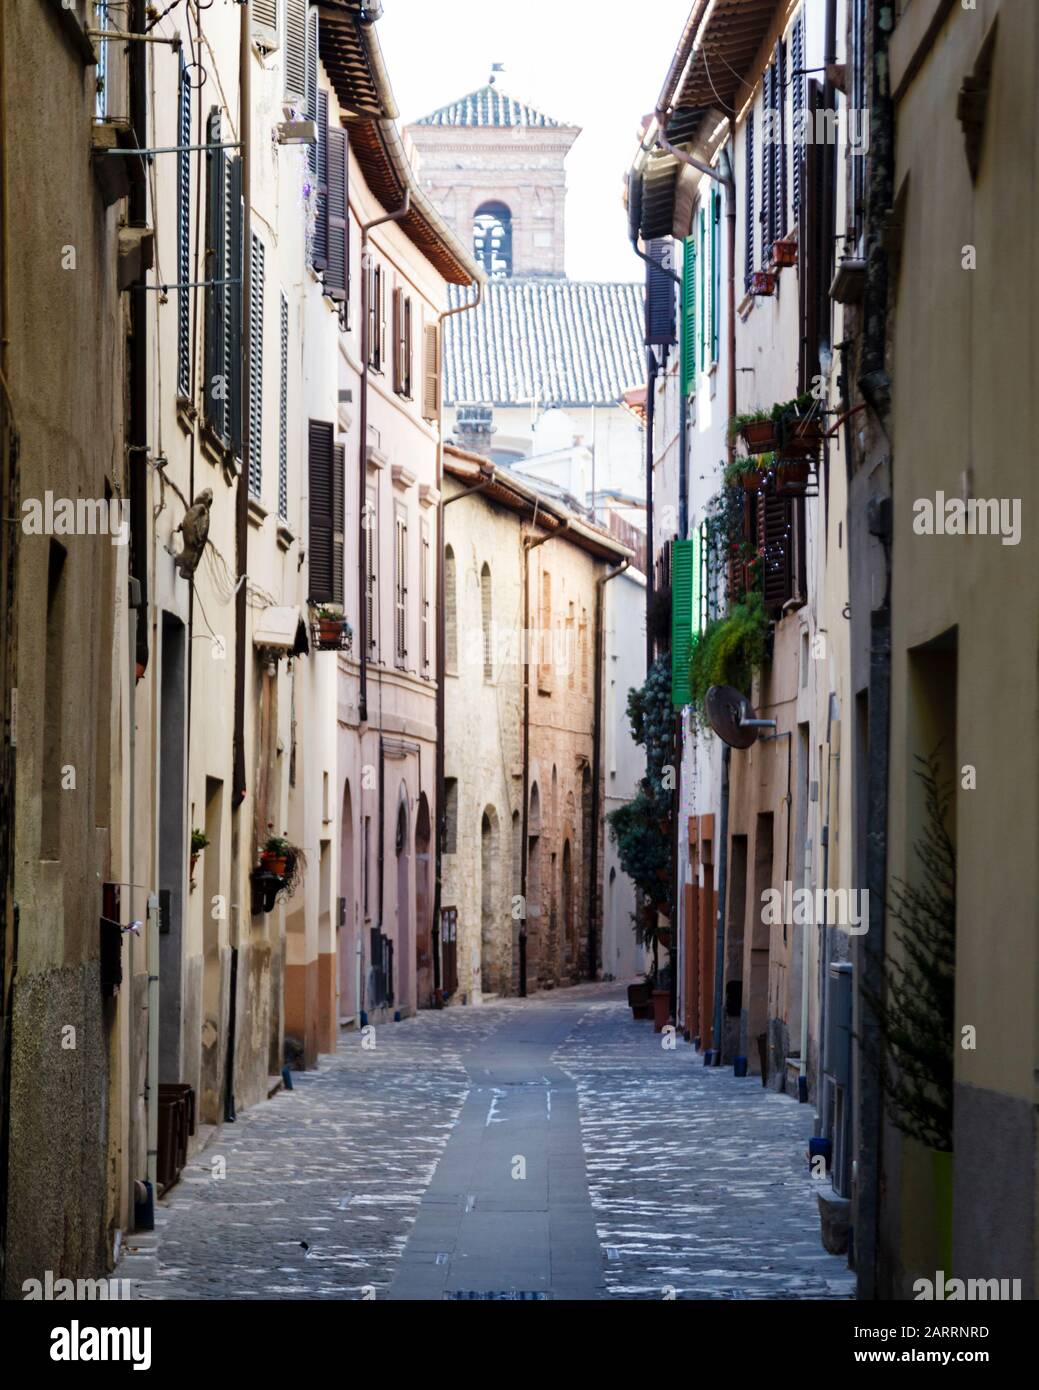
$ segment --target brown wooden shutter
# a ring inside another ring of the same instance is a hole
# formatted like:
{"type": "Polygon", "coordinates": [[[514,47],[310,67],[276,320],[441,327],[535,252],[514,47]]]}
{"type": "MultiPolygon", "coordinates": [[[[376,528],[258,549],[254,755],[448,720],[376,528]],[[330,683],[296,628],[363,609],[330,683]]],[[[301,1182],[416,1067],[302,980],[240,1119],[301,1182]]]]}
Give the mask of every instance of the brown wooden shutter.
{"type": "Polygon", "coordinates": [[[396,393],[403,394],[403,362],[402,347],[403,325],[403,291],[400,287],[396,287],[393,292],[392,310],[393,354],[393,388],[396,393]]]}
{"type": "Polygon", "coordinates": [[[771,609],[781,606],[793,596],[793,544],[791,499],[760,494],[758,498],[758,543],[762,553],[762,588],[765,607],[771,609]]]}
{"type": "Polygon", "coordinates": [[[334,126],[327,129],[327,217],[325,233],[326,261],[324,280],[324,292],[336,302],[344,302],[347,292],[348,234],[347,193],[346,182],[347,145],[346,131],[334,126]]]}
{"type": "Polygon", "coordinates": [[[333,424],[312,419],[309,423],[308,449],[309,497],[308,578],[308,599],[315,603],[329,603],[341,601],[342,579],[340,557],[340,599],[335,598],[335,570],[334,553],[337,530],[342,543],[341,481],[339,487],[340,508],[338,526],[336,522],[336,493],[334,481],[333,424]]]}
{"type": "Polygon", "coordinates": [[[395,517],[395,658],[397,666],[404,666],[407,655],[406,639],[407,633],[407,518],[403,510],[398,510],[395,517]]]}
{"type": "Polygon", "coordinates": [[[408,399],[412,399],[413,353],[413,303],[411,297],[407,296],[404,300],[403,309],[403,329],[401,345],[402,359],[402,373],[403,383],[402,394],[408,399]]]}
{"type": "Polygon", "coordinates": [[[377,648],[377,635],[375,629],[375,592],[377,580],[375,564],[377,525],[376,492],[370,487],[367,491],[367,525],[364,530],[366,584],[365,600],[366,608],[365,620],[369,651],[374,652],[377,648]]]}
{"type": "Polygon", "coordinates": [[[436,323],[429,323],[424,326],[424,347],[422,411],[423,417],[428,421],[436,420],[439,410],[440,388],[439,336],[441,327],[436,323]]]}
{"type": "Polygon", "coordinates": [[[754,114],[752,110],[747,116],[745,131],[745,199],[746,203],[745,218],[745,288],[749,289],[751,278],[755,268],[754,252],[755,248],[755,162],[754,139],[754,114]]]}
{"type": "Polygon", "coordinates": [[[430,545],[429,522],[422,520],[420,532],[420,593],[419,597],[420,609],[420,661],[422,673],[428,671],[430,664],[430,639],[429,568],[430,545]]]}

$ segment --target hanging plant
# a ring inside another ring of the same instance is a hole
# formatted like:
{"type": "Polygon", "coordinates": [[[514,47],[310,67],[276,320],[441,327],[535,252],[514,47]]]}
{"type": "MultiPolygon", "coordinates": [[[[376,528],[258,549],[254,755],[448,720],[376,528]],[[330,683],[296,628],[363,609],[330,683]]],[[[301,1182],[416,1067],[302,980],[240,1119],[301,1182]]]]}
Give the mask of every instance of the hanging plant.
{"type": "Polygon", "coordinates": [[[756,590],[746,594],[743,601],[732,606],[727,616],[709,623],[703,631],[694,635],[690,660],[690,684],[694,716],[703,728],[706,723],[705,700],[708,689],[713,685],[730,685],[749,695],[753,673],[762,666],[765,659],[768,622],[761,593],[756,590]]]}

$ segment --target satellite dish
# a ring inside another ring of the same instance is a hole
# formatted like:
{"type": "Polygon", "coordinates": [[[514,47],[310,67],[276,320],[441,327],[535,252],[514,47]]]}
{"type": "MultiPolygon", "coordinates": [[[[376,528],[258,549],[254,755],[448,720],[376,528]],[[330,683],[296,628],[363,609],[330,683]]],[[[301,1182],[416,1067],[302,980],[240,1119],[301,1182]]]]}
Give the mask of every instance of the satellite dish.
{"type": "Polygon", "coordinates": [[[728,745],[740,749],[747,749],[755,743],[761,728],[776,728],[776,720],[758,720],[748,698],[734,687],[714,685],[708,689],[705,699],[707,717],[713,731],[728,745]]]}

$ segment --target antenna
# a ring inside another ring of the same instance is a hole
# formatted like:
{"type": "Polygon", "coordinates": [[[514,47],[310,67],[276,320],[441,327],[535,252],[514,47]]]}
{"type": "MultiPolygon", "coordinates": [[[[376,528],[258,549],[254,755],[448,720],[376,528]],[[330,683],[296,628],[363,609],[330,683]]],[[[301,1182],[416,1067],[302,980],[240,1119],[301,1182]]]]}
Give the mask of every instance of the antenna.
{"type": "Polygon", "coordinates": [[[734,687],[714,685],[708,689],[705,699],[707,717],[712,729],[727,745],[740,749],[747,749],[756,742],[759,730],[765,728],[776,729],[776,720],[759,720],[748,698],[734,687]]]}

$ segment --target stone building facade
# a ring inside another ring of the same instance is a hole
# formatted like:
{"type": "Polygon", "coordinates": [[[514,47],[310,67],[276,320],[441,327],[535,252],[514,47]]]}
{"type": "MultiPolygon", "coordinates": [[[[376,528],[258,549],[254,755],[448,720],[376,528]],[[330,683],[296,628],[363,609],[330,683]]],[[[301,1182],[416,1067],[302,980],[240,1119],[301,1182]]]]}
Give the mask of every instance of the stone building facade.
{"type": "Polygon", "coordinates": [[[488,484],[486,460],[448,446],[445,452],[446,785],[447,809],[443,901],[458,976],[444,979],[465,1002],[521,989],[521,957],[525,950],[527,992],[594,977],[601,964],[601,900],[604,748],[595,743],[596,684],[603,674],[596,665],[595,624],[605,576],[631,556],[617,541],[538,493],[513,471],[497,468],[488,484]],[[528,586],[528,627],[524,629],[524,577],[528,586]],[[462,493],[484,482],[474,497],[462,493]]]}

